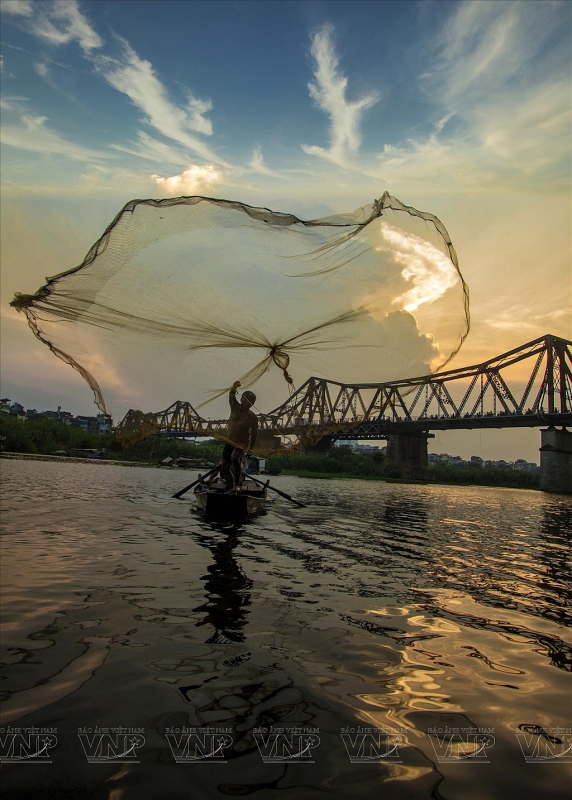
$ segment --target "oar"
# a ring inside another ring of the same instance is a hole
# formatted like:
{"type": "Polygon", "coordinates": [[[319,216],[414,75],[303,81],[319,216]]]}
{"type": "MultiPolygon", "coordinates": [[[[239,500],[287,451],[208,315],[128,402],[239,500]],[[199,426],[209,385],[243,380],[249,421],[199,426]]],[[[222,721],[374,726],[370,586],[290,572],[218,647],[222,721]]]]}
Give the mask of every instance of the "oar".
{"type": "Polygon", "coordinates": [[[258,480],[252,475],[248,475],[248,478],[252,480],[261,486],[266,487],[272,490],[281,496],[302,508],[306,508],[306,505],[296,500],[289,495],[283,492],[268,484],[264,484],[263,482],[258,480]]]}
{"type": "Polygon", "coordinates": [[[200,482],[214,473],[219,470],[221,464],[219,464],[204,475],[201,476],[196,480],[178,492],[172,495],[172,498],[178,499],[189,490],[200,482]]]}

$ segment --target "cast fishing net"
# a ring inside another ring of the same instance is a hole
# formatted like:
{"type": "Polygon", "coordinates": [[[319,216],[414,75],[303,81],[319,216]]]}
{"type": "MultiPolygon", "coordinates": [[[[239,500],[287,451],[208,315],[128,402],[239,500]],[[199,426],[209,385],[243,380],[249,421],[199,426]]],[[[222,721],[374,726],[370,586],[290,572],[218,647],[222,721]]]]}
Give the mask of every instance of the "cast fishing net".
{"type": "MultiPolygon", "coordinates": [[[[161,428],[156,413],[181,399],[196,417],[225,419],[228,415],[227,390],[238,379],[242,390],[256,385],[257,409],[267,412],[284,402],[292,391],[312,375],[346,383],[380,382],[427,374],[445,365],[458,352],[469,329],[468,294],[448,232],[435,216],[406,206],[385,192],[381,199],[350,214],[305,221],[295,216],[214,198],[184,197],[161,200],[132,200],[122,209],[79,266],[49,279],[34,295],[17,294],[11,305],[24,312],[35,335],[86,379],[102,412],[123,420],[117,434],[127,444],[161,428]]],[[[223,428],[213,434],[224,440],[223,428]]]]}

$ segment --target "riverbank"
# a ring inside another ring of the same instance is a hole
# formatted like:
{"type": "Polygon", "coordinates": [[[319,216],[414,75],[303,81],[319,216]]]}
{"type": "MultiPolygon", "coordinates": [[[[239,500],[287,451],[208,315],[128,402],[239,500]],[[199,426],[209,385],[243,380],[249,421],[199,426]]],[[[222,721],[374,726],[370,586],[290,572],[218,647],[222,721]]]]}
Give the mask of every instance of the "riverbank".
{"type": "MultiPolygon", "coordinates": [[[[102,436],[84,431],[79,428],[43,418],[24,420],[5,417],[0,419],[0,435],[5,437],[3,455],[7,457],[46,460],[57,460],[137,466],[157,466],[165,457],[200,459],[217,464],[221,457],[223,444],[214,440],[207,440],[201,445],[164,437],[150,436],[125,449],[111,436],[102,436]],[[103,447],[107,450],[105,459],[87,459],[79,457],[52,455],[56,450],[99,449],[103,447]]],[[[266,466],[270,471],[310,478],[334,478],[372,480],[389,482],[464,485],[533,489],[539,489],[540,481],[539,472],[526,472],[517,470],[443,465],[429,468],[424,480],[412,480],[401,474],[398,469],[387,465],[384,455],[378,451],[371,454],[355,453],[350,447],[333,447],[323,454],[302,454],[274,455],[269,457],[266,466]]]]}
{"type": "Polygon", "coordinates": [[[495,475],[493,479],[478,475],[466,477],[462,474],[457,474],[453,467],[446,475],[443,470],[430,470],[430,477],[424,480],[401,477],[386,477],[374,475],[363,475],[348,473],[319,472],[299,470],[281,470],[283,475],[325,480],[342,479],[386,482],[387,483],[428,485],[445,485],[483,486],[539,490],[539,478],[533,481],[526,475],[508,473],[500,476],[495,475]]]}
{"type": "Polygon", "coordinates": [[[421,479],[412,479],[400,472],[399,469],[387,464],[383,454],[366,455],[353,453],[349,448],[335,447],[325,454],[273,456],[268,459],[268,467],[281,470],[282,474],[295,475],[301,477],[326,479],[337,478],[385,481],[391,482],[456,485],[468,485],[531,489],[540,489],[540,471],[530,472],[516,470],[474,466],[456,466],[448,465],[431,466],[425,469],[421,479]]]}
{"type": "Polygon", "coordinates": [[[156,467],[157,464],[141,462],[142,461],[124,461],[117,459],[87,458],[65,456],[49,455],[34,453],[0,452],[0,458],[11,459],[32,460],[48,462],[80,463],[101,464],[140,467],[156,467]]]}
{"type": "MultiPolygon", "coordinates": [[[[430,468],[430,475],[422,480],[404,477],[395,474],[395,471],[387,471],[385,475],[381,470],[376,474],[366,474],[349,471],[325,472],[309,469],[281,469],[280,475],[314,479],[330,480],[336,479],[374,481],[399,484],[483,486],[539,490],[539,478],[537,474],[513,472],[498,470],[480,470],[470,469],[468,476],[464,470],[454,467],[430,468]]],[[[83,458],[34,453],[2,452],[0,458],[11,459],[34,460],[47,462],[99,464],[150,468],[159,466],[156,461],[130,461],[117,459],[83,458]]],[[[268,462],[273,465],[273,458],[268,462]]]]}

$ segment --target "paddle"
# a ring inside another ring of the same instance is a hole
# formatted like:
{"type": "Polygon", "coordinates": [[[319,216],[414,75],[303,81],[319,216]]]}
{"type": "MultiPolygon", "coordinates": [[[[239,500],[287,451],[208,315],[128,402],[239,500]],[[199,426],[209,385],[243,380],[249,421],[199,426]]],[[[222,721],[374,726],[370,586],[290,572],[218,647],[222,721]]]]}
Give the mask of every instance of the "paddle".
{"type": "Polygon", "coordinates": [[[178,499],[193,487],[220,469],[220,464],[219,464],[204,475],[201,476],[196,480],[178,492],[172,495],[172,498],[178,499]]]}
{"type": "Polygon", "coordinates": [[[266,487],[272,490],[281,496],[302,508],[306,508],[306,505],[296,500],[289,495],[279,490],[272,486],[254,478],[254,476],[250,474],[247,477],[255,482],[261,486],[266,487]]]}

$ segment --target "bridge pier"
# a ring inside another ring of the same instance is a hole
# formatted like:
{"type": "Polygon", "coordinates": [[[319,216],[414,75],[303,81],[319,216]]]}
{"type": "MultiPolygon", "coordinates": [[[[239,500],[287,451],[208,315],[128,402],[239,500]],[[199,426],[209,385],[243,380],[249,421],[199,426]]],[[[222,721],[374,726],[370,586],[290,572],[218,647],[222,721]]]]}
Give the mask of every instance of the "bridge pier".
{"type": "Polygon", "coordinates": [[[306,446],[303,451],[304,455],[325,455],[329,451],[335,440],[334,436],[329,435],[323,437],[315,444],[310,446],[306,446]]]}
{"type": "Polygon", "coordinates": [[[547,492],[572,494],[572,433],[564,428],[560,430],[552,427],[545,429],[541,429],[540,465],[540,489],[547,492]]]}
{"type": "Polygon", "coordinates": [[[434,438],[433,434],[422,432],[394,433],[388,435],[386,462],[387,467],[398,469],[403,477],[423,479],[428,468],[428,438],[434,438]]]}

